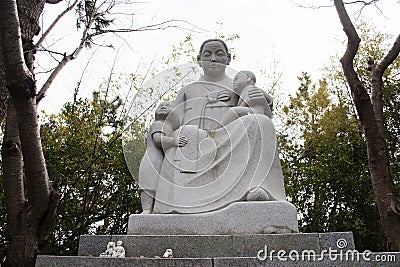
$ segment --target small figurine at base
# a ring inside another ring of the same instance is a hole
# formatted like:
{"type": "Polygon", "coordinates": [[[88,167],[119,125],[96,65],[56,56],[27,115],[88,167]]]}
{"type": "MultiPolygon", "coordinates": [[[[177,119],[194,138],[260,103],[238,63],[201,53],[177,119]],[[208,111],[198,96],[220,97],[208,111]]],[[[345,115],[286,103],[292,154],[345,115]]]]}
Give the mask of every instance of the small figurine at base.
{"type": "Polygon", "coordinates": [[[117,247],[115,243],[116,242],[109,242],[107,245],[107,250],[99,255],[99,257],[113,257],[111,258],[120,257],[125,257],[125,250],[122,246],[122,241],[117,241],[117,247]]]}
{"type": "Polygon", "coordinates": [[[112,257],[114,252],[115,244],[115,242],[109,242],[107,245],[107,250],[99,255],[99,257],[112,257]]]}
{"type": "Polygon", "coordinates": [[[163,258],[173,258],[173,253],[172,249],[166,249],[165,253],[163,254],[163,258]]]}
{"type": "Polygon", "coordinates": [[[119,257],[124,258],[125,256],[125,250],[122,246],[123,241],[117,241],[117,245],[114,249],[114,251],[112,257],[119,257]]]}

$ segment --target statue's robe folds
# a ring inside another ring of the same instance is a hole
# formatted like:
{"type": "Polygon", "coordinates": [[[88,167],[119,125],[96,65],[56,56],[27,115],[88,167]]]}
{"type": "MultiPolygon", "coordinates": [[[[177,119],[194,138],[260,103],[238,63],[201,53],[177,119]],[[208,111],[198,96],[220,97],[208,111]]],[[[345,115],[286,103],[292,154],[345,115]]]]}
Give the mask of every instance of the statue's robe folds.
{"type": "Polygon", "coordinates": [[[180,93],[186,98],[179,103],[177,108],[181,110],[181,127],[172,133],[171,137],[178,138],[180,134],[188,140],[186,147],[171,147],[165,150],[162,164],[158,175],[153,213],[195,213],[206,212],[223,208],[231,203],[245,199],[248,192],[254,188],[260,187],[267,192],[271,200],[285,201],[284,183],[278,153],[277,142],[274,127],[269,117],[261,114],[251,114],[241,117],[222,128],[220,122],[223,116],[232,104],[228,102],[216,101],[218,90],[226,90],[219,85],[214,85],[207,83],[194,83],[183,88],[180,93]]]}
{"type": "Polygon", "coordinates": [[[161,167],[164,159],[164,154],[162,150],[155,145],[153,138],[153,134],[158,133],[163,133],[163,121],[155,121],[150,127],[146,135],[146,151],[141,161],[139,172],[139,189],[145,191],[154,193],[157,187],[158,181],[160,174],[161,167]]]}

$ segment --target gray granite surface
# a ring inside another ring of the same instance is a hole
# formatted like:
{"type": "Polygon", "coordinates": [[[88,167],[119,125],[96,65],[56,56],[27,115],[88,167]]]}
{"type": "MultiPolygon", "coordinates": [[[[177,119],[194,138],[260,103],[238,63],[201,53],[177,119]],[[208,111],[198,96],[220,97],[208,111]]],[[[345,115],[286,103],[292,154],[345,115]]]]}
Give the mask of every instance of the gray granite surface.
{"type": "Polygon", "coordinates": [[[112,267],[116,266],[120,267],[137,266],[156,267],[160,266],[165,267],[240,267],[244,266],[251,267],[267,266],[286,267],[294,266],[299,267],[317,267],[324,266],[347,267],[387,267],[400,266],[400,252],[395,253],[383,252],[381,253],[374,253],[370,254],[367,260],[363,259],[361,255],[356,256],[352,259],[340,258],[338,255],[336,258],[327,256],[313,260],[292,260],[288,257],[275,258],[266,260],[260,260],[255,257],[227,257],[205,258],[182,258],[166,259],[144,258],[100,258],[84,256],[74,257],[48,256],[38,256],[36,267],[70,267],[74,266],[97,267],[112,267]]]}
{"type": "Polygon", "coordinates": [[[295,250],[299,251],[308,250],[312,250],[319,254],[324,249],[328,248],[337,249],[337,239],[334,237],[342,238],[347,244],[347,249],[354,249],[354,242],[352,233],[348,232],[342,233],[323,233],[325,234],[313,233],[279,234],[229,235],[164,235],[160,236],[150,235],[125,235],[115,236],[87,235],[81,236],[78,255],[81,256],[97,256],[105,250],[108,242],[120,240],[123,241],[127,257],[138,257],[142,256],[147,257],[161,256],[167,248],[172,249],[175,258],[203,258],[226,257],[256,257],[258,252],[267,246],[268,250],[283,250],[288,251],[295,250]]]}
{"type": "Polygon", "coordinates": [[[298,232],[297,211],[294,205],[285,201],[255,201],[251,202],[246,201],[233,203],[223,209],[211,212],[195,214],[137,214],[129,216],[128,227],[128,234],[133,235],[215,235],[240,234],[262,234],[298,232]]]}

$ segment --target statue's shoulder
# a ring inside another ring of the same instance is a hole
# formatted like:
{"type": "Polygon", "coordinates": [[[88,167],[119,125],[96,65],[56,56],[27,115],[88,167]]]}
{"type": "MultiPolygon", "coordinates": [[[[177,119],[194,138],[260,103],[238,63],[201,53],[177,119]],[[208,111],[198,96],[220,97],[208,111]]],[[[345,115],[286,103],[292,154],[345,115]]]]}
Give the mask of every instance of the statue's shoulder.
{"type": "Polygon", "coordinates": [[[185,92],[190,90],[194,88],[199,86],[200,85],[198,81],[194,81],[196,82],[191,82],[185,85],[181,88],[182,89],[180,90],[185,92]]]}
{"type": "Polygon", "coordinates": [[[162,132],[164,121],[161,121],[160,120],[153,122],[154,123],[150,126],[149,133],[152,134],[158,132],[162,132]]]}

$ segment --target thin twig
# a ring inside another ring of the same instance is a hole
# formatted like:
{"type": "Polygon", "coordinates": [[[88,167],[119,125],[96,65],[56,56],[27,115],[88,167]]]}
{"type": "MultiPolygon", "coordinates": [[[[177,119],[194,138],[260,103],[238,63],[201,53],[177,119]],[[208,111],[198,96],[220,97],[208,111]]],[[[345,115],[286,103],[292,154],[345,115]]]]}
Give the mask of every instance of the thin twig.
{"type": "Polygon", "coordinates": [[[63,53],[55,51],[50,50],[42,47],[43,48],[41,48],[36,51],[41,51],[48,52],[52,54],[56,54],[58,55],[65,56],[65,53],[63,53]]]}
{"type": "Polygon", "coordinates": [[[148,25],[133,29],[129,28],[119,29],[111,29],[99,30],[96,32],[90,35],[90,37],[91,37],[107,33],[120,33],[137,32],[146,31],[165,30],[171,28],[175,28],[194,32],[206,31],[184,20],[170,20],[162,22],[149,25],[148,25]],[[182,26],[173,24],[171,23],[176,23],[178,22],[186,24],[187,24],[193,28],[186,28],[182,26]],[[194,28],[200,30],[196,31],[193,29],[194,28]]]}
{"type": "Polygon", "coordinates": [[[84,47],[88,37],[88,32],[90,28],[95,20],[95,17],[91,17],[86,28],[85,29],[82,35],[81,41],[78,47],[69,55],[64,55],[63,59],[61,61],[54,70],[49,77],[38,93],[36,99],[37,97],[36,101],[39,102],[43,98],[50,87],[54,80],[60,72],[65,66],[66,64],[72,60],[76,59],[84,47]]]}

